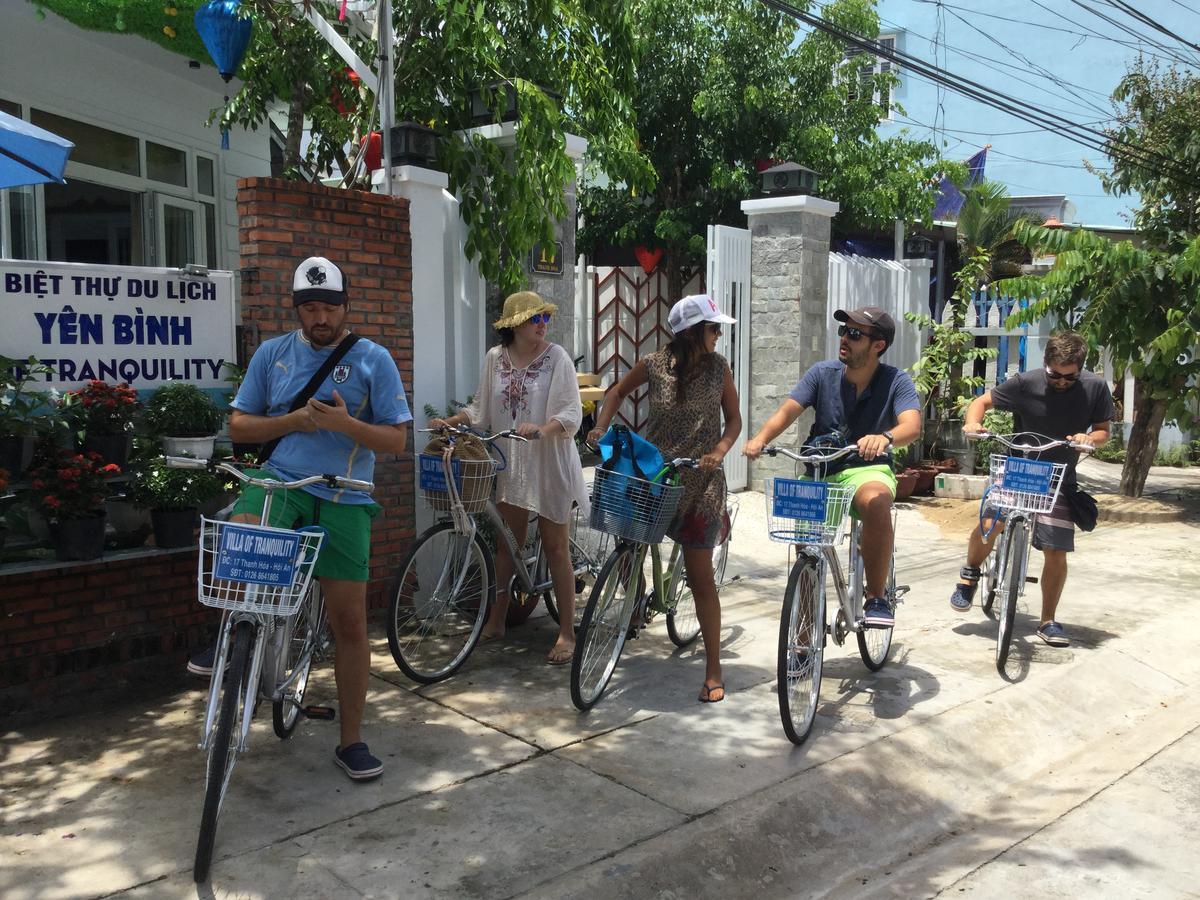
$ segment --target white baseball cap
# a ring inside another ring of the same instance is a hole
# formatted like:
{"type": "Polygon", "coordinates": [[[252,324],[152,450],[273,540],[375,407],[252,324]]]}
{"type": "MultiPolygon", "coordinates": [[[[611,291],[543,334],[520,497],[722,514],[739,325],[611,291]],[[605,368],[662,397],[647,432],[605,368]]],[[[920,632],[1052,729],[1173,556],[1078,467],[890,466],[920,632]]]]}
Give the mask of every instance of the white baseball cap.
{"type": "Polygon", "coordinates": [[[346,281],[342,272],[337,266],[324,257],[314,256],[303,261],[296,269],[293,280],[293,297],[295,307],[310,301],[319,301],[335,305],[343,305],[347,303],[346,281]]]}
{"type": "Polygon", "coordinates": [[[677,334],[701,322],[708,322],[724,324],[736,324],[736,319],[720,312],[718,305],[709,295],[699,294],[685,297],[673,305],[668,315],[668,325],[673,333],[677,334]]]}

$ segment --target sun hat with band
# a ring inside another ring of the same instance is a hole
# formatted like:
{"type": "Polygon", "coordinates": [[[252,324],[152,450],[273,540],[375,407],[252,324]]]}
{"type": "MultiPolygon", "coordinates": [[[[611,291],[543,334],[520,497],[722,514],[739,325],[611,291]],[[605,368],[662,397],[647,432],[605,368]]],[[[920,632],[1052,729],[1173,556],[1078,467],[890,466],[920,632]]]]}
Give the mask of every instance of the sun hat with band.
{"type": "Polygon", "coordinates": [[[678,334],[699,323],[704,322],[723,324],[736,324],[737,320],[720,312],[719,307],[708,294],[699,294],[685,297],[673,305],[668,315],[668,326],[674,334],[678,334]]]}
{"type": "Polygon", "coordinates": [[[493,322],[493,327],[497,329],[504,328],[514,328],[526,322],[533,316],[540,313],[556,313],[557,309],[556,305],[545,300],[535,292],[529,291],[522,291],[509,295],[505,300],[502,312],[502,316],[493,322]]]}
{"type": "Polygon", "coordinates": [[[299,306],[307,302],[318,301],[334,305],[345,305],[347,301],[347,283],[344,275],[340,269],[328,259],[315,255],[303,261],[296,269],[293,280],[293,296],[294,306],[299,306]]]}

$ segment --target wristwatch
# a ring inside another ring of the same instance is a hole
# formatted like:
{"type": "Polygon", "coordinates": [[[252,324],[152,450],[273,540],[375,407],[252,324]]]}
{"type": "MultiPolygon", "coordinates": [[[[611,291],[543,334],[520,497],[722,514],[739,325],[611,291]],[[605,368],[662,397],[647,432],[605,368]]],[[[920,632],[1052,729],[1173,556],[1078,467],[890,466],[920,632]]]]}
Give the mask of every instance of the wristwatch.
{"type": "Polygon", "coordinates": [[[882,436],[886,438],[889,444],[889,446],[894,444],[895,440],[893,435],[891,431],[882,431],[882,436]]]}

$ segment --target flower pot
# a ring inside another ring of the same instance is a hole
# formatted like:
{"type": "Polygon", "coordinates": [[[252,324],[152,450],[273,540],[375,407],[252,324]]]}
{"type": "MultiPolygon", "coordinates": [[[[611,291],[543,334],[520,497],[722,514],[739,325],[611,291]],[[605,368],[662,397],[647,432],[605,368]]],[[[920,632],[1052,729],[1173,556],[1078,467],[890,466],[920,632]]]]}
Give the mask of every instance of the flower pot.
{"type": "Polygon", "coordinates": [[[52,527],[56,559],[61,561],[78,560],[87,560],[99,558],[103,553],[105,537],[105,516],[103,512],[89,518],[61,520],[52,527]]]}
{"type": "Polygon", "coordinates": [[[197,510],[193,507],[182,509],[155,509],[150,512],[156,546],[160,548],[172,548],[189,546],[195,543],[195,530],[197,522],[197,510]]]}
{"type": "Polygon", "coordinates": [[[86,434],[82,448],[84,452],[97,452],[106,464],[115,464],[123,469],[127,466],[131,443],[131,434],[123,432],[118,434],[86,434]]]}
{"type": "Polygon", "coordinates": [[[969,447],[961,449],[946,449],[947,462],[954,462],[954,468],[949,471],[965,475],[973,475],[975,466],[975,451],[973,447],[969,447]]]}
{"type": "Polygon", "coordinates": [[[0,468],[4,469],[9,472],[10,480],[16,480],[30,464],[35,446],[35,437],[31,435],[7,435],[0,438],[0,468]]]}
{"type": "Polygon", "coordinates": [[[105,504],[105,508],[108,520],[113,529],[112,545],[117,549],[131,549],[142,546],[150,535],[152,528],[150,511],[138,506],[130,500],[108,499],[105,504]]]}
{"type": "Polygon", "coordinates": [[[928,494],[932,492],[935,478],[938,473],[937,468],[922,466],[915,470],[916,477],[913,494],[922,495],[928,494]]]}
{"type": "Polygon", "coordinates": [[[896,499],[904,499],[912,495],[916,487],[918,478],[917,470],[907,469],[896,475],[897,488],[896,489],[896,499]]]}
{"type": "Polygon", "coordinates": [[[180,456],[189,455],[198,459],[210,459],[213,454],[216,435],[207,436],[173,437],[162,437],[164,455],[173,456],[180,456]]]}

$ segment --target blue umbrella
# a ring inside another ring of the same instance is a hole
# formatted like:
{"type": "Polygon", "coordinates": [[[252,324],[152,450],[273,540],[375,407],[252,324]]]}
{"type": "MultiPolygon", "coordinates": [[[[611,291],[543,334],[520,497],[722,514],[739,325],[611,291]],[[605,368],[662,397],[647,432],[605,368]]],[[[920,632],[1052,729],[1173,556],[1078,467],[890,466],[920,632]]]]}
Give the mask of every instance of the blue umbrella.
{"type": "Polygon", "coordinates": [[[68,157],[75,144],[54,134],[13,116],[0,112],[0,189],[50,182],[64,184],[63,173],[68,157]]]}

